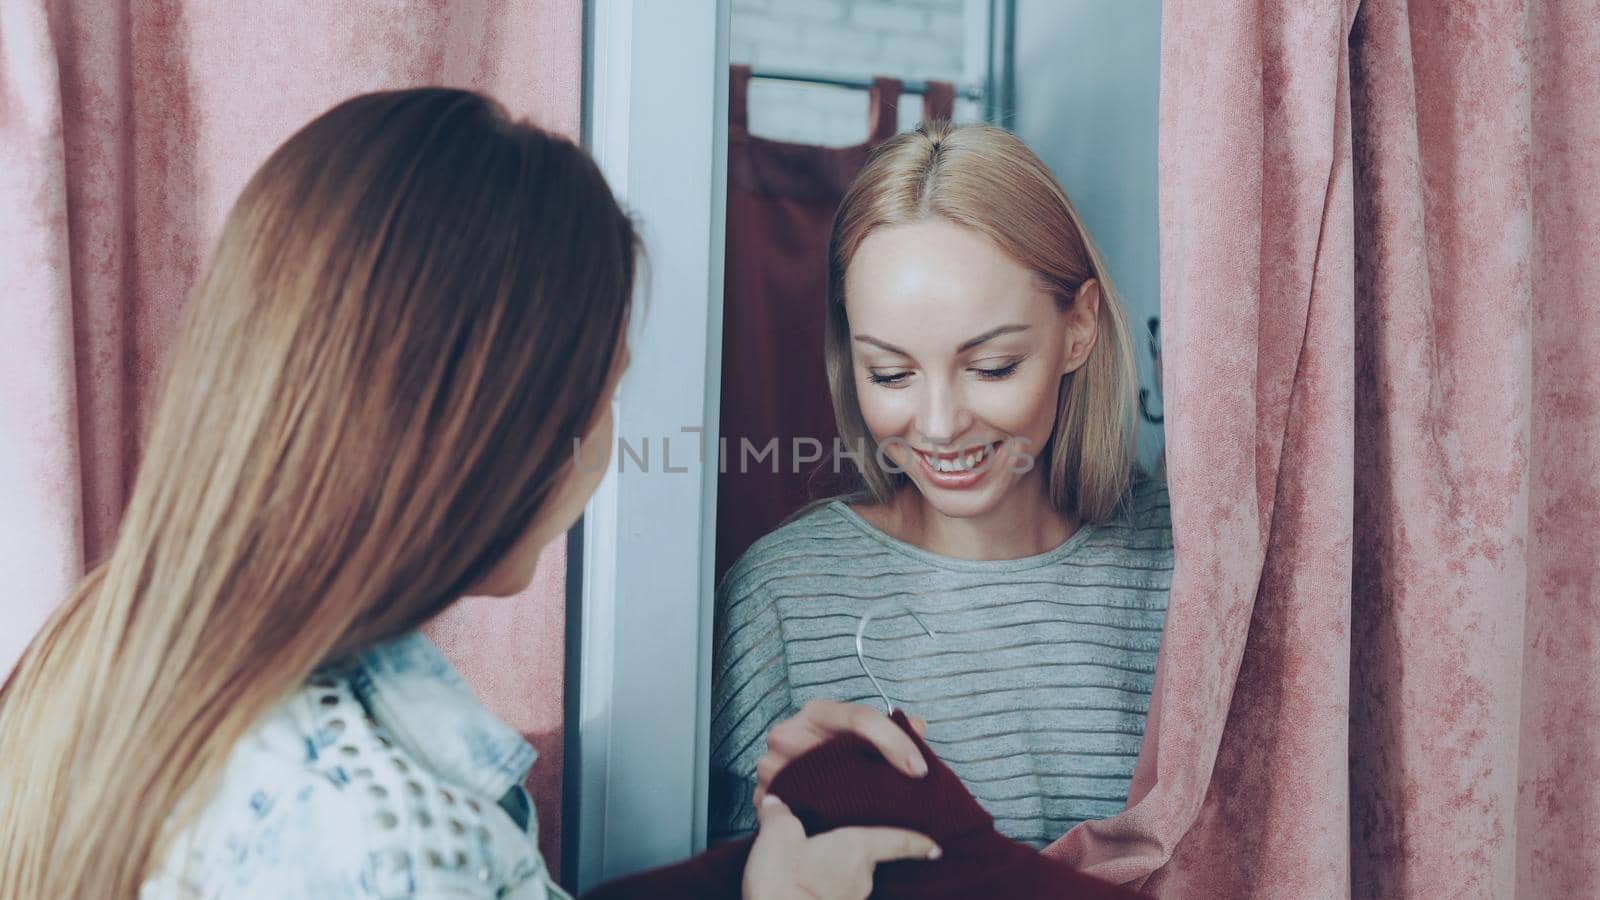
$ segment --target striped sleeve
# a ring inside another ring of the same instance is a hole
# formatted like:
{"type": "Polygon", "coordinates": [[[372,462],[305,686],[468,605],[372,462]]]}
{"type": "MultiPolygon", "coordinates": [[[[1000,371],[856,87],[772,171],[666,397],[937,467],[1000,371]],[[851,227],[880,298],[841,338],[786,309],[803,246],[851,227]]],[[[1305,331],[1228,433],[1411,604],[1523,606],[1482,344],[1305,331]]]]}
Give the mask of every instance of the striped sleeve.
{"type": "Polygon", "coordinates": [[[708,836],[711,843],[752,834],[757,826],[752,796],[756,786],[755,766],[766,750],[766,733],[790,714],[791,693],[778,612],[774,598],[757,584],[759,547],[750,550],[729,572],[717,595],[711,724],[708,836]]]}

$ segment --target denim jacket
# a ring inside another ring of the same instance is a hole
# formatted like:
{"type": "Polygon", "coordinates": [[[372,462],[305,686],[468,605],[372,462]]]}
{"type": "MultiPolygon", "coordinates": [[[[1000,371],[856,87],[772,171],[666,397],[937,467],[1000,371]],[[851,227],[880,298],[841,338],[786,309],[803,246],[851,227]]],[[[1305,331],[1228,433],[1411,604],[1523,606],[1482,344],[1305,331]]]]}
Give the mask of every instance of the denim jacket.
{"type": "Polygon", "coordinates": [[[141,900],[177,898],[328,898],[513,898],[519,900],[569,897],[551,881],[537,849],[534,811],[522,784],[536,754],[518,733],[486,711],[432,641],[414,631],[364,652],[353,665],[321,671],[254,727],[233,750],[217,790],[194,823],[178,835],[142,887],[141,900]]]}

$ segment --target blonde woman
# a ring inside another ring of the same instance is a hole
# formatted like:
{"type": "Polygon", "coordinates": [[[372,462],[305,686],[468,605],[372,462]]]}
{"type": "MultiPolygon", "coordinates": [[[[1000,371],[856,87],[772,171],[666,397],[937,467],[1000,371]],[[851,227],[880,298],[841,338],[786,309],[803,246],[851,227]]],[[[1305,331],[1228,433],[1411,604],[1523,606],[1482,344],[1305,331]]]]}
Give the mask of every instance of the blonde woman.
{"type": "MultiPolygon", "coordinates": [[[[513,595],[529,584],[539,549],[573,524],[605,468],[612,431],[609,399],[624,368],[637,236],[591,161],[570,143],[508,118],[488,99],[464,91],[421,89],[355,97],[310,123],[267,159],[238,198],[201,286],[115,547],[34,640],[0,697],[0,898],[560,897],[536,851],[533,813],[521,785],[534,754],[517,733],[486,712],[417,627],[467,593],[513,595]]],[[[781,804],[770,804],[744,876],[746,897],[863,897],[876,860],[927,856],[927,838],[885,829],[846,829],[809,838],[781,804]]]]}
{"type": "Polygon", "coordinates": [[[935,122],[878,148],[841,203],[830,239],[826,355],[843,460],[860,476],[859,492],[806,509],[746,551],[719,586],[711,748],[713,836],[730,837],[755,828],[757,802],[781,766],[840,728],[858,729],[912,776],[923,770],[911,744],[870,707],[884,702],[857,657],[856,633],[863,614],[872,614],[863,635],[864,661],[894,704],[920,716],[928,742],[1012,838],[1043,847],[1083,819],[1109,816],[1124,807],[1147,712],[1170,580],[1172,546],[1164,483],[1139,476],[1132,462],[1136,375],[1124,314],[1099,254],[1062,188],[1028,147],[1002,129],[935,122]]]}

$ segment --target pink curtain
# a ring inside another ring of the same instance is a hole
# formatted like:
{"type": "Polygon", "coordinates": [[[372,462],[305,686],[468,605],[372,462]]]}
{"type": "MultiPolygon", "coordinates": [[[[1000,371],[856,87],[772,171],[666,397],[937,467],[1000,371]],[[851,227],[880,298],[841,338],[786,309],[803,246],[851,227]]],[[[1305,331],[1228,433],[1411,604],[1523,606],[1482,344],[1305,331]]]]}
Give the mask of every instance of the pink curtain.
{"type": "Polygon", "coordinates": [[[1177,562],[1156,698],[1128,812],[1075,830],[1052,849],[1105,875],[1142,879],[1146,892],[1165,897],[1600,897],[1600,408],[1600,5],[1593,2],[1405,0],[1168,0],[1164,3],[1160,159],[1166,422],[1177,562]]]}
{"type": "MultiPolygon", "coordinates": [[[[150,0],[131,4],[78,0],[5,0],[0,9],[0,427],[0,673],[11,666],[43,619],[113,539],[186,296],[239,188],[270,151],[300,125],[350,94],[384,88],[441,83],[486,90],[519,115],[574,137],[580,124],[582,7],[580,0],[447,0],[428,4],[150,0]]],[[[459,604],[430,629],[495,711],[527,734],[543,754],[530,784],[543,820],[546,857],[559,860],[565,546],[558,542],[545,552],[538,583],[516,600],[459,604]]]]}

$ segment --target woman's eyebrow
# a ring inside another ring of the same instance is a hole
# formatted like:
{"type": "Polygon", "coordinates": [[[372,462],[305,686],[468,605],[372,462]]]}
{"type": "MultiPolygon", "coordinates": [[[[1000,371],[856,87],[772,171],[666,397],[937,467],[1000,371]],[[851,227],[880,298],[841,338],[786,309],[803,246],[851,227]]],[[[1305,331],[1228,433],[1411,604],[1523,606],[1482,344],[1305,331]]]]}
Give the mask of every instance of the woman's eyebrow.
{"type": "Polygon", "coordinates": [[[891,353],[910,358],[911,354],[893,345],[870,336],[866,335],[855,335],[854,340],[873,345],[891,353]]]}
{"type": "MultiPolygon", "coordinates": [[[[1018,323],[1000,325],[962,343],[957,349],[957,353],[962,353],[981,345],[994,338],[1006,334],[1030,330],[1031,326],[1018,323]]],[[[854,336],[854,340],[870,344],[891,353],[910,358],[911,354],[891,344],[871,336],[862,334],[854,336]]]]}
{"type": "Polygon", "coordinates": [[[1023,324],[1005,324],[997,327],[983,333],[961,344],[957,349],[958,353],[965,352],[978,346],[994,338],[1005,334],[1029,330],[1031,326],[1023,324]]]}

